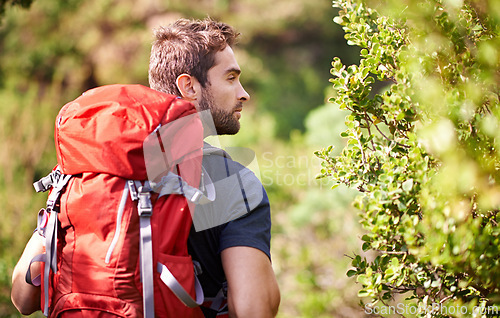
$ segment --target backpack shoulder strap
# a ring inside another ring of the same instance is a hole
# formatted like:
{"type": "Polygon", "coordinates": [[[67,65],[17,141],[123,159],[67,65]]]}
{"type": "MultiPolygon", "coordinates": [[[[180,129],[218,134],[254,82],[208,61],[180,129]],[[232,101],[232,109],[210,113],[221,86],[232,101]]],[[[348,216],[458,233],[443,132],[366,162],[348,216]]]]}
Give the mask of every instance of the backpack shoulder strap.
{"type": "MultiPolygon", "coordinates": [[[[51,190],[47,200],[46,209],[42,209],[39,213],[48,214],[48,220],[46,220],[46,224],[39,225],[38,231],[44,235],[45,235],[45,248],[46,246],[44,273],[44,286],[46,292],[49,290],[49,281],[50,269],[55,273],[57,272],[57,240],[58,222],[57,213],[59,212],[59,208],[58,204],[62,193],[67,184],[72,177],[72,175],[68,175],[62,174],[57,165],[56,167],[49,175],[34,183],[35,190],[38,192],[51,190]]],[[[45,292],[44,306],[44,315],[48,317],[49,309],[49,293],[45,292]]]]}
{"type": "Polygon", "coordinates": [[[145,318],[154,318],[155,314],[154,303],[153,263],[152,233],[151,226],[151,217],[153,212],[153,208],[151,200],[151,189],[147,181],[144,185],[139,181],[134,181],[128,180],[128,185],[131,198],[133,201],[137,201],[137,207],[140,223],[140,266],[143,289],[143,310],[145,318]]]}

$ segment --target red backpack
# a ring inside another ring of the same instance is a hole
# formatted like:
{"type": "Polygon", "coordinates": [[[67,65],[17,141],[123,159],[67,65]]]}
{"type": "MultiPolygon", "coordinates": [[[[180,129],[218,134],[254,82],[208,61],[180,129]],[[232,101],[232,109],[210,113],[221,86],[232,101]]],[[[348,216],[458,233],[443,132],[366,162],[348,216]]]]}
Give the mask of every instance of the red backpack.
{"type": "Polygon", "coordinates": [[[56,119],[55,137],[58,165],[51,174],[34,184],[37,191],[51,190],[47,202],[47,207],[39,212],[39,230],[46,238],[46,253],[34,260],[44,262],[41,276],[42,294],[41,304],[45,315],[58,317],[203,317],[199,306],[203,301],[203,294],[195,273],[200,266],[194,266],[187,250],[187,241],[192,222],[190,210],[202,194],[197,188],[200,183],[203,139],[202,125],[193,105],[174,96],[161,93],[139,85],[109,85],[90,90],[63,107],[56,119]]]}

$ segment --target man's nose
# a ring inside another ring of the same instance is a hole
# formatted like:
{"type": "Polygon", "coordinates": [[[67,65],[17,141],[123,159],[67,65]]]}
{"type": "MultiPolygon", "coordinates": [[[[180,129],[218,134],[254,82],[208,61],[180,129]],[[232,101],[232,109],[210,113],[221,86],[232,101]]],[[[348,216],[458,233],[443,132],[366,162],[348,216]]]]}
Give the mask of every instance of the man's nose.
{"type": "Polygon", "coordinates": [[[250,96],[247,92],[240,83],[240,89],[238,95],[238,100],[242,101],[246,101],[250,100],[250,96]]]}

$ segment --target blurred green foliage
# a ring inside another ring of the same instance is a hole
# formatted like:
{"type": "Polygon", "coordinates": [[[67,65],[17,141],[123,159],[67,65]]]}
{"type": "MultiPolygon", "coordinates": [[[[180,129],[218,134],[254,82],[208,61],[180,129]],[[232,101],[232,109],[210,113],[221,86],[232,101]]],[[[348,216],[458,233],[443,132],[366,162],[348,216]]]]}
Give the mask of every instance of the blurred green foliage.
{"type": "Polygon", "coordinates": [[[356,288],[344,275],[351,261],[343,255],[358,249],[359,224],[356,215],[351,212],[352,191],[344,187],[332,193],[326,183],[315,179],[320,167],[320,160],[313,155],[313,150],[336,141],[340,149],[344,143],[338,137],[342,129],[344,117],[341,111],[325,104],[331,57],[337,54],[350,63],[359,62],[359,49],[346,45],[341,28],[331,22],[337,11],[329,1],[317,0],[277,1],[251,0],[181,0],[158,1],[146,0],[65,0],[38,0],[26,10],[8,0],[0,24],[0,140],[3,150],[0,154],[0,201],[3,219],[0,225],[0,317],[19,317],[10,302],[10,278],[12,269],[35,226],[37,210],[45,204],[45,196],[34,193],[31,183],[51,170],[56,161],[53,140],[54,119],[61,106],[91,87],[113,83],[136,83],[147,85],[147,68],[153,28],[181,17],[203,18],[207,15],[231,24],[242,34],[236,50],[236,56],[243,71],[242,82],[253,97],[243,112],[241,133],[223,140],[222,145],[248,147],[256,152],[261,178],[270,196],[273,216],[273,263],[282,292],[281,317],[361,317],[364,313],[357,307],[356,288]]]}
{"type": "Polygon", "coordinates": [[[360,213],[362,226],[367,232],[362,238],[364,251],[375,252],[375,257],[367,258],[355,254],[348,276],[354,276],[361,287],[358,293],[365,308],[386,308],[402,299],[396,295],[405,295],[408,306],[391,313],[406,317],[486,317],[488,312],[473,309],[500,308],[500,229],[499,225],[500,193],[500,102],[500,4],[496,1],[409,0],[403,1],[352,1],[340,0],[333,3],[341,9],[334,21],[343,26],[348,43],[360,47],[362,59],[358,65],[346,65],[337,57],[332,64],[332,82],[337,94],[331,99],[346,113],[344,137],[347,143],[340,155],[330,154],[331,146],[316,153],[324,160],[323,176],[329,176],[338,184],[344,184],[359,191],[355,204],[360,213]],[[382,91],[372,91],[375,83],[387,83],[382,91]],[[443,309],[460,307],[460,312],[443,309]]]}
{"type": "Polygon", "coordinates": [[[327,180],[317,180],[316,177],[321,167],[321,162],[312,152],[322,145],[311,138],[321,133],[339,135],[342,127],[341,121],[324,121],[325,118],[337,118],[341,112],[330,105],[324,105],[312,111],[306,119],[306,134],[294,131],[289,142],[268,135],[274,123],[271,116],[259,116],[255,114],[248,114],[242,118],[242,129],[237,136],[220,137],[221,145],[248,147],[256,151],[258,163],[258,174],[268,193],[272,207],[273,222],[272,235],[272,250],[273,264],[282,293],[282,300],[279,317],[363,317],[363,312],[357,306],[356,293],[358,288],[344,277],[351,261],[345,255],[357,250],[361,233],[356,215],[351,208],[354,192],[346,187],[340,187],[333,194],[327,180]]]}
{"type": "Polygon", "coordinates": [[[24,8],[28,8],[31,4],[34,1],[32,0],[0,0],[0,21],[5,11],[7,6],[20,6],[24,8]]]}

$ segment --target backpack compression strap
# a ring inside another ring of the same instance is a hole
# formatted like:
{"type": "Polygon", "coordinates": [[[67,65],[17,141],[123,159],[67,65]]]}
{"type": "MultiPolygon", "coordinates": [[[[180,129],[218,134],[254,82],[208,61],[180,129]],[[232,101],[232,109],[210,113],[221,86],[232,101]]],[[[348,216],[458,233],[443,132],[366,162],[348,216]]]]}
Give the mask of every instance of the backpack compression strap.
{"type": "MultiPolygon", "coordinates": [[[[191,308],[194,308],[204,303],[204,295],[202,287],[196,275],[195,276],[195,286],[196,300],[191,297],[190,295],[177,280],[167,267],[159,262],[158,262],[157,266],[157,270],[160,274],[161,279],[170,289],[177,297],[180,300],[187,306],[191,308]]],[[[196,274],[196,265],[194,265],[196,274]]]]}

